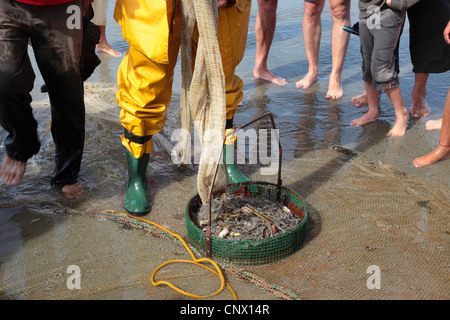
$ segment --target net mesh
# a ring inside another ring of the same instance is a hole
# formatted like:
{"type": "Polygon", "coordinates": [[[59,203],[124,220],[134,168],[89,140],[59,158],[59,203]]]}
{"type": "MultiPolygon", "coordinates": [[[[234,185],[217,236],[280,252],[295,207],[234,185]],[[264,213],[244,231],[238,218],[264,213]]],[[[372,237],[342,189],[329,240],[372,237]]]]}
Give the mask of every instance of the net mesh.
{"type": "MultiPolygon", "coordinates": [[[[244,188],[249,197],[263,198],[275,203],[281,203],[292,209],[301,221],[297,227],[291,231],[282,232],[271,238],[267,239],[242,240],[238,241],[219,238],[213,235],[211,237],[211,257],[222,262],[249,265],[254,265],[272,262],[286,257],[298,250],[306,237],[307,231],[308,210],[306,205],[301,197],[297,194],[283,187],[280,190],[280,196],[278,193],[279,190],[277,185],[261,182],[250,182],[237,185],[230,185],[227,192],[231,194],[239,192],[244,188]]],[[[187,236],[191,243],[205,255],[208,240],[203,230],[193,221],[201,205],[199,196],[194,196],[188,203],[186,210],[186,214],[187,236]]]]}
{"type": "MultiPolygon", "coordinates": [[[[283,161],[282,172],[283,186],[300,195],[307,205],[309,217],[307,235],[299,250],[280,260],[258,265],[241,265],[223,261],[218,263],[239,299],[273,300],[318,299],[449,299],[450,192],[440,184],[415,177],[367,156],[339,146],[330,146],[325,148],[305,148],[292,161],[283,161]],[[373,265],[380,267],[381,289],[371,290],[367,288],[368,267],[373,265]]],[[[177,239],[155,227],[115,212],[121,212],[126,180],[126,162],[120,143],[121,128],[117,119],[111,119],[112,115],[119,116],[118,108],[114,103],[113,86],[98,84],[86,84],[87,128],[86,150],[83,160],[81,179],[86,191],[80,199],[66,200],[59,191],[48,187],[54,147],[47,128],[50,107],[48,101],[35,102],[33,106],[39,125],[42,151],[30,161],[22,184],[13,188],[0,183],[0,297],[4,299],[191,299],[165,286],[154,286],[149,282],[152,271],[166,260],[189,257],[177,239]],[[66,282],[71,274],[66,272],[70,265],[78,265],[81,271],[81,289],[69,289],[66,282]]],[[[149,197],[154,205],[147,218],[183,237],[199,257],[204,255],[188,241],[185,217],[185,207],[197,191],[197,167],[172,165],[163,134],[155,137],[155,149],[148,168],[149,197]]],[[[158,272],[157,278],[167,278],[188,291],[203,294],[214,292],[219,284],[217,277],[194,266],[173,265],[158,272]]],[[[276,178],[260,174],[259,166],[245,165],[241,169],[254,181],[276,182],[276,178]]],[[[232,299],[229,289],[210,299],[232,299]]],[[[176,96],[172,108],[176,114],[176,96]]]]}
{"type": "MultiPolygon", "coordinates": [[[[216,157],[221,147],[221,141],[225,128],[225,108],[226,104],[225,91],[225,82],[220,51],[217,36],[217,1],[205,0],[182,0],[181,5],[181,58],[182,88],[180,106],[180,134],[174,155],[179,157],[178,163],[187,163],[190,159],[191,129],[193,122],[197,131],[201,146],[201,156],[198,171],[197,189],[202,200],[206,202],[215,168],[216,157]],[[194,31],[198,31],[198,40],[195,57],[192,56],[193,48],[192,42],[194,31]],[[194,64],[194,71],[191,70],[194,64]]],[[[222,173],[219,183],[224,183],[224,177],[222,173]]]]}

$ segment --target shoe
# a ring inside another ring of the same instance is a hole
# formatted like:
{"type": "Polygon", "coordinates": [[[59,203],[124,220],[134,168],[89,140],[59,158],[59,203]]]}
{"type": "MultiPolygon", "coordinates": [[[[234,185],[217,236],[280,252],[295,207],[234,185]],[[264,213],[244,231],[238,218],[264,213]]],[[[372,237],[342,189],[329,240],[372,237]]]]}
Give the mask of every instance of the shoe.
{"type": "Polygon", "coordinates": [[[150,210],[150,204],[147,197],[146,170],[149,160],[149,155],[151,154],[145,153],[140,159],[136,159],[126,148],[126,154],[128,170],[128,177],[126,193],[123,203],[125,209],[130,215],[141,216],[146,215],[150,210]]]}

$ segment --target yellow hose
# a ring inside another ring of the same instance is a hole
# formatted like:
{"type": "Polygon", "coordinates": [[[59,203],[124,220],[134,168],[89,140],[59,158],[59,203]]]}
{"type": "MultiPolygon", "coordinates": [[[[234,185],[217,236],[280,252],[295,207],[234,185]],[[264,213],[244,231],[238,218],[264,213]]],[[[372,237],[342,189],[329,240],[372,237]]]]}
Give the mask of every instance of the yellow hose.
{"type": "Polygon", "coordinates": [[[221,269],[212,259],[206,258],[196,258],[194,254],[182,237],[155,223],[149,220],[139,217],[123,212],[114,211],[110,210],[105,210],[108,212],[118,214],[123,214],[135,219],[148,223],[166,232],[180,240],[184,246],[191,256],[192,260],[181,259],[175,260],[169,260],[162,264],[154,270],[151,276],[151,283],[155,286],[162,285],[164,284],[170,287],[176,291],[186,296],[202,299],[209,298],[218,294],[222,291],[225,285],[225,283],[232,294],[234,299],[237,300],[237,296],[232,288],[226,281],[221,269]],[[160,281],[155,281],[154,279],[157,272],[162,268],[167,265],[173,263],[188,263],[196,265],[204,268],[219,276],[221,281],[221,285],[219,289],[215,292],[211,294],[202,296],[187,292],[181,289],[169,282],[164,280],[160,281]],[[212,264],[215,268],[215,270],[203,264],[204,262],[212,264]]]}

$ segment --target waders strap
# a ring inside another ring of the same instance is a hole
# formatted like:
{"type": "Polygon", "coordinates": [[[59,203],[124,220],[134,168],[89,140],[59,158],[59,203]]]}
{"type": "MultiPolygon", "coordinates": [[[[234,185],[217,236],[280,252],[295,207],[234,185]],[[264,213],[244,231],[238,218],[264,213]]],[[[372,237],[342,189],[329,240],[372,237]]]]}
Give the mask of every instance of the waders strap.
{"type": "Polygon", "coordinates": [[[124,134],[125,138],[135,143],[142,144],[144,144],[151,139],[152,139],[152,135],[142,136],[138,136],[136,135],[124,128],[124,134]]]}

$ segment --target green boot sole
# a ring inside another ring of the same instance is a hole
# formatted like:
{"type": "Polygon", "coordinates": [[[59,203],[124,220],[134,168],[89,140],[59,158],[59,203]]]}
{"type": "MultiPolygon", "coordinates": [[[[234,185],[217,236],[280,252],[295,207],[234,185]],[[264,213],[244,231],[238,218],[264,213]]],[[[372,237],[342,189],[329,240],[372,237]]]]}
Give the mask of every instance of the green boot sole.
{"type": "Polygon", "coordinates": [[[126,193],[123,203],[125,210],[130,214],[137,216],[141,216],[145,215],[149,212],[151,207],[147,197],[146,169],[149,161],[149,154],[144,154],[140,159],[136,159],[127,149],[126,154],[128,169],[128,177],[126,193]]]}

